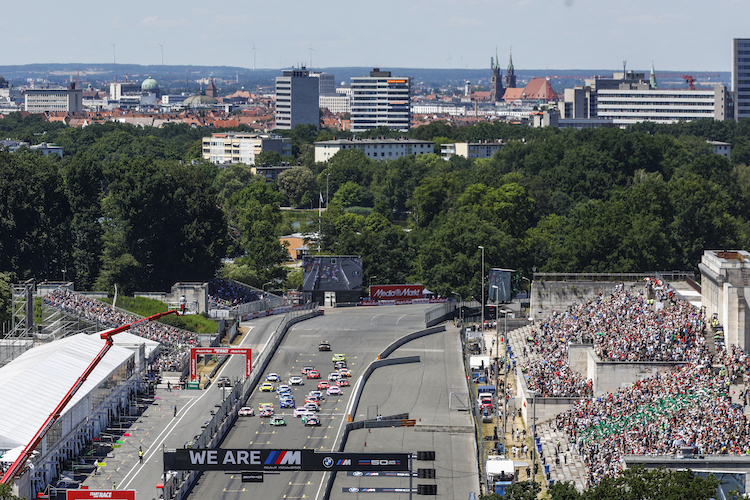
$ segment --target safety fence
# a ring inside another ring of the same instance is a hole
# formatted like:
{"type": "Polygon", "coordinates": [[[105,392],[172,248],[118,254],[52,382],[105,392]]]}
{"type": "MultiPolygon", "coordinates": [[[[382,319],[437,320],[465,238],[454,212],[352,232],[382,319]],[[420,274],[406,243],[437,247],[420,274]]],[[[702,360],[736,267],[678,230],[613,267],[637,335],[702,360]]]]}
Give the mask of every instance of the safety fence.
{"type": "Polygon", "coordinates": [[[436,325],[442,322],[446,321],[455,317],[454,311],[457,309],[457,303],[454,301],[449,301],[440,304],[425,311],[425,326],[430,327],[436,325]]]}

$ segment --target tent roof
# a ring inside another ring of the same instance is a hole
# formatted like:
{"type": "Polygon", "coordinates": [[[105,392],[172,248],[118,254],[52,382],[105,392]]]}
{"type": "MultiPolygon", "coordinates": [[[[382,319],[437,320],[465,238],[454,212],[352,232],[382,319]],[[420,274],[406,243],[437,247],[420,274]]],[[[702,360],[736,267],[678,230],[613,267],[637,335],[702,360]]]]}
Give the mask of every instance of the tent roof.
{"type": "MultiPolygon", "coordinates": [[[[0,418],[0,450],[7,450],[28,444],[39,429],[105,344],[98,334],[89,335],[81,333],[31,349],[0,369],[0,418]]],[[[63,416],[123,363],[133,356],[132,350],[121,347],[113,346],[63,411],[63,416]]]]}

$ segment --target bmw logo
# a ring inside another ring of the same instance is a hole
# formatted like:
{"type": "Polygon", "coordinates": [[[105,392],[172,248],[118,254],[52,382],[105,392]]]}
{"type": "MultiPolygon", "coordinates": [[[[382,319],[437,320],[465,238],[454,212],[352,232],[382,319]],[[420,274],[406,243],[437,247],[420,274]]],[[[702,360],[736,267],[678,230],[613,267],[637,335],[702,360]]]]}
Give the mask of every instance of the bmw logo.
{"type": "Polygon", "coordinates": [[[355,476],[363,476],[363,472],[359,471],[356,471],[352,474],[355,476]]]}
{"type": "Polygon", "coordinates": [[[332,458],[330,457],[325,457],[323,460],[323,465],[327,468],[329,468],[333,466],[334,462],[332,458]]]}
{"type": "Polygon", "coordinates": [[[357,487],[350,487],[349,490],[349,492],[356,493],[354,492],[359,492],[359,488],[357,487]]]}

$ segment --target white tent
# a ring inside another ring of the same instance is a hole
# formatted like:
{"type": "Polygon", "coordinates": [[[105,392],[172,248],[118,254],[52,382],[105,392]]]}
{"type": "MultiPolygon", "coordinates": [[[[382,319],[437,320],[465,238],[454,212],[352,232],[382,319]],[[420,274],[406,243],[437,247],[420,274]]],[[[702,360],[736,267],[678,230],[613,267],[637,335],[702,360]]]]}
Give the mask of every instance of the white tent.
{"type": "MultiPolygon", "coordinates": [[[[0,369],[0,451],[7,451],[28,444],[47,418],[54,410],[104,345],[104,341],[97,335],[78,334],[31,349],[0,369]]],[[[113,346],[63,411],[63,417],[74,408],[76,404],[93,391],[134,354],[130,349],[113,346]]],[[[74,417],[74,425],[87,416],[79,412],[74,417]]]]}

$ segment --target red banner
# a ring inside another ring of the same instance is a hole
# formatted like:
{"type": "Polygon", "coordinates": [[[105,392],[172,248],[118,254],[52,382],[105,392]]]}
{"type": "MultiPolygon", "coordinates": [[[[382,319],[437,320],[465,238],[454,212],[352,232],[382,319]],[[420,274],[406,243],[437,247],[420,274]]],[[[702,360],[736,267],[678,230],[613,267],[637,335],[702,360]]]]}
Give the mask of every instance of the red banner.
{"type": "Polygon", "coordinates": [[[443,303],[448,300],[445,298],[433,299],[416,299],[398,300],[362,301],[359,305],[366,306],[378,306],[401,305],[428,304],[426,303],[443,303]]]}
{"type": "Polygon", "coordinates": [[[190,353],[190,379],[195,380],[197,372],[197,355],[213,354],[222,355],[231,355],[236,354],[245,355],[246,361],[246,377],[249,377],[252,369],[251,354],[251,348],[240,348],[216,347],[212,348],[191,348],[190,353]]]}
{"type": "Polygon", "coordinates": [[[420,284],[409,285],[404,284],[400,285],[372,285],[370,288],[370,300],[390,300],[419,299],[423,298],[423,286],[420,284]]]}
{"type": "Polygon", "coordinates": [[[67,500],[135,500],[136,496],[136,490],[105,490],[83,489],[77,489],[73,490],[67,490],[67,500]]]}

